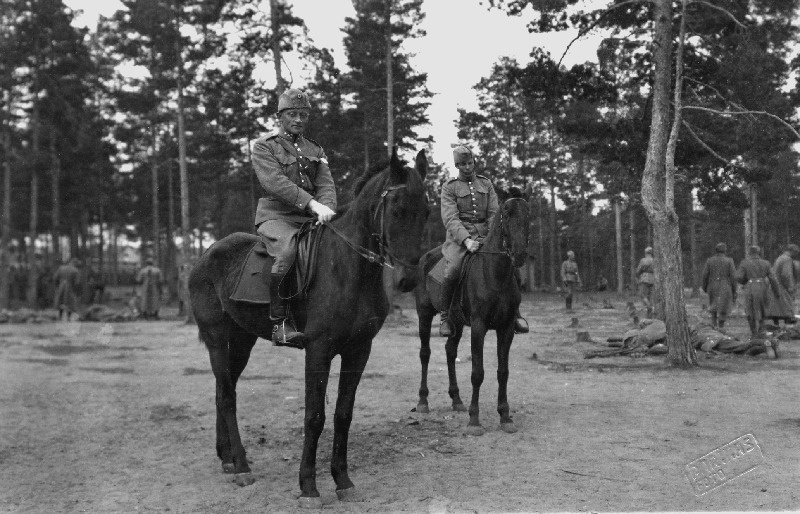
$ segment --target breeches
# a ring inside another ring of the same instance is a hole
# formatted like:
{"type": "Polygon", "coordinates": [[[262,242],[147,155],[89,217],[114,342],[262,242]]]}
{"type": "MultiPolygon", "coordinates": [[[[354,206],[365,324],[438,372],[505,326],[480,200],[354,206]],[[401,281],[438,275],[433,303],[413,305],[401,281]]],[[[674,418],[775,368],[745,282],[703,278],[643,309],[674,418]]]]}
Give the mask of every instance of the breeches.
{"type": "Polygon", "coordinates": [[[445,279],[457,279],[459,275],[464,258],[468,252],[466,248],[462,246],[460,246],[457,251],[451,251],[444,257],[445,263],[444,275],[445,279]]]}
{"type": "Polygon", "coordinates": [[[566,299],[571,301],[573,298],[573,296],[577,282],[567,281],[569,282],[564,282],[565,293],[566,295],[566,299]]]}
{"type": "Polygon", "coordinates": [[[275,260],[271,270],[272,274],[284,275],[294,263],[297,251],[296,246],[296,237],[301,227],[302,223],[283,220],[268,220],[263,222],[258,226],[257,231],[266,245],[267,250],[270,255],[274,256],[275,260]]]}

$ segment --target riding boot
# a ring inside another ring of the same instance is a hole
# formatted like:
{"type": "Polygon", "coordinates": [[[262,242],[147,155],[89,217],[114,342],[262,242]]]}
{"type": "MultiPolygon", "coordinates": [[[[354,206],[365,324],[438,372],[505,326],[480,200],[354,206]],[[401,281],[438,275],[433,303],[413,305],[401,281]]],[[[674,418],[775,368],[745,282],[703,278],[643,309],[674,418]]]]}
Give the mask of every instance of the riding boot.
{"type": "Polygon", "coordinates": [[[514,328],[514,332],[518,334],[529,333],[529,327],[527,321],[522,317],[520,313],[519,308],[517,308],[516,312],[514,328]]]}
{"type": "Polygon", "coordinates": [[[646,317],[647,319],[651,319],[653,316],[653,308],[650,306],[648,306],[646,310],[646,317]]]}
{"type": "Polygon", "coordinates": [[[565,301],[566,305],[566,309],[567,311],[571,311],[572,309],[572,298],[571,296],[567,296],[565,301]]]}
{"type": "Polygon", "coordinates": [[[750,335],[754,337],[758,335],[757,323],[755,319],[752,317],[748,317],[748,322],[751,333],[752,334],[750,335]]]}
{"type": "Polygon", "coordinates": [[[271,340],[275,346],[287,346],[300,349],[304,348],[306,342],[304,334],[296,330],[291,320],[287,319],[288,301],[280,295],[280,283],[283,276],[279,274],[272,274],[270,282],[270,320],[273,325],[272,336],[271,340]]]}
{"type": "Polygon", "coordinates": [[[712,312],[710,313],[711,319],[711,327],[715,329],[718,328],[717,314],[716,312],[712,312]]]}
{"type": "Polygon", "coordinates": [[[726,322],[726,316],[720,314],[718,317],[718,327],[720,330],[723,329],[726,322]]]}
{"type": "Polygon", "coordinates": [[[449,320],[449,312],[453,297],[454,292],[457,284],[457,279],[453,278],[445,278],[442,285],[442,291],[441,295],[442,309],[440,319],[439,335],[442,337],[450,337],[453,333],[453,328],[452,324],[449,320]]]}

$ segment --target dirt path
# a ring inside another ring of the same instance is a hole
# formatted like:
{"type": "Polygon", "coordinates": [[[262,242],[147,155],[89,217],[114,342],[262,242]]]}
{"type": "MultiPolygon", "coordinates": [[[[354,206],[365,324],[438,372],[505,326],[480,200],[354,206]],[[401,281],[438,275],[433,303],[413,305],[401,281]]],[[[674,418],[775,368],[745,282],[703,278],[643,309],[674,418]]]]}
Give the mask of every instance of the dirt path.
{"type": "MultiPolygon", "coordinates": [[[[481,415],[487,434],[477,438],[464,435],[467,415],[450,411],[443,340],[432,341],[430,415],[413,413],[419,381],[418,346],[415,316],[406,308],[407,319],[386,326],[378,336],[358,395],[350,442],[351,475],[366,501],[350,504],[337,502],[329,469],[337,374],[329,383],[328,422],[320,442],[317,479],[327,512],[654,511],[671,510],[779,510],[800,508],[800,376],[800,341],[782,343],[780,360],[701,354],[703,368],[691,371],[668,370],[660,357],[583,359],[583,352],[598,345],[577,342],[558,296],[526,296],[522,309],[531,323],[531,333],[514,338],[508,396],[519,433],[500,432],[496,410],[495,337],[486,338],[486,378],[482,390],[481,415]],[[765,459],[756,469],[698,498],[683,472],[687,463],[744,434],[756,436],[765,459]]],[[[214,448],[214,385],[205,349],[197,340],[196,329],[174,321],[123,323],[63,323],[0,326],[0,512],[295,512],[303,412],[303,353],[258,342],[238,390],[240,427],[257,483],[241,489],[222,473],[214,448]]],[[[622,297],[583,296],[574,315],[597,342],[629,328],[622,297]],[[616,309],[600,308],[607,297],[616,309]]],[[[471,393],[468,331],[460,347],[459,382],[465,402],[471,393]]],[[[745,320],[735,316],[730,331],[743,336],[745,320]]],[[[700,313],[694,301],[689,311],[700,313]]]]}

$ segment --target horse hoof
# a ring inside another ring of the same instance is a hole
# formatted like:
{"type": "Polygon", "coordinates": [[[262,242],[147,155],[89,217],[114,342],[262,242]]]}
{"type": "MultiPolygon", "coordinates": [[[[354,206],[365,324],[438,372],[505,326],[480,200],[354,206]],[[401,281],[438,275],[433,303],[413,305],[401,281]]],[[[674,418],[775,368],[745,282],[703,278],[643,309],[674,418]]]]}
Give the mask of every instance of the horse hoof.
{"type": "Polygon", "coordinates": [[[465,431],[467,435],[474,436],[480,436],[484,435],[485,431],[483,427],[479,425],[468,425],[465,431]]]}
{"type": "Polygon", "coordinates": [[[346,489],[336,490],[336,493],[339,500],[343,502],[360,502],[365,500],[362,493],[354,487],[351,487],[346,489]]]}
{"type": "Polygon", "coordinates": [[[235,474],[233,480],[238,486],[243,487],[251,485],[257,480],[253,477],[251,473],[247,472],[248,473],[239,473],[235,474]]]}
{"type": "Polygon", "coordinates": [[[298,504],[300,508],[305,509],[323,509],[323,504],[322,500],[319,496],[315,497],[312,497],[300,496],[298,499],[298,504]]]}
{"type": "Polygon", "coordinates": [[[453,411],[460,412],[465,412],[468,410],[466,406],[462,403],[455,404],[455,402],[452,407],[453,411]]]}
{"type": "Polygon", "coordinates": [[[235,467],[233,463],[222,463],[222,467],[223,473],[228,474],[233,474],[235,471],[235,467]]]}
{"type": "Polygon", "coordinates": [[[417,414],[418,413],[428,414],[430,411],[429,406],[426,404],[418,404],[416,410],[417,414]]]}
{"type": "Polygon", "coordinates": [[[519,430],[513,422],[508,422],[506,423],[501,423],[501,430],[505,432],[506,433],[515,433],[519,430]]]}

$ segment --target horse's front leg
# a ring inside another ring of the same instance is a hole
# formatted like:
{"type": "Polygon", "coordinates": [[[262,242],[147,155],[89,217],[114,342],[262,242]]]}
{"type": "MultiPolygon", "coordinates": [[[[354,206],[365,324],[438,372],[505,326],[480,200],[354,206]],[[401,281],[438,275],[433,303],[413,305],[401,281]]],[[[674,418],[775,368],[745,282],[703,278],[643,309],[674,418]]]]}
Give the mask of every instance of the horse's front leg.
{"type": "Polygon", "coordinates": [[[478,436],[483,435],[485,431],[480,424],[479,413],[479,400],[480,388],[484,379],[483,350],[486,329],[484,321],[474,316],[471,321],[471,345],[472,367],[471,381],[472,385],[472,394],[471,403],[469,409],[469,422],[466,431],[467,435],[473,435],[478,436]]]}
{"type": "Polygon", "coordinates": [[[331,359],[329,345],[318,340],[310,342],[306,347],[305,374],[305,407],[304,430],[304,442],[299,475],[299,482],[301,491],[300,502],[302,507],[321,508],[322,505],[316,485],[316,455],[319,437],[323,429],[325,421],[325,396],[329,375],[331,359]]]}
{"type": "Polygon", "coordinates": [[[429,363],[431,353],[430,344],[431,325],[434,316],[434,312],[431,308],[418,307],[418,326],[420,341],[420,347],[419,356],[421,367],[421,372],[420,385],[418,395],[418,403],[416,409],[418,413],[429,413],[429,407],[428,400],[429,392],[427,380],[429,363]]]}
{"type": "Polygon", "coordinates": [[[506,327],[497,330],[497,354],[498,366],[497,370],[498,390],[498,403],[497,410],[500,416],[501,429],[505,432],[510,433],[515,433],[517,429],[510,415],[510,410],[507,398],[507,385],[509,374],[509,360],[510,350],[514,335],[514,323],[512,322],[506,327]]]}
{"type": "Polygon", "coordinates": [[[359,501],[363,498],[356,492],[353,482],[349,479],[347,458],[348,450],[349,429],[352,422],[356,391],[370,355],[372,339],[364,341],[351,341],[348,345],[348,352],[341,355],[341,367],[337,400],[334,416],[334,430],[333,447],[331,461],[331,473],[336,485],[336,491],[338,498],[342,501],[359,501]]]}
{"type": "Polygon", "coordinates": [[[457,381],[456,362],[458,346],[463,333],[463,325],[456,324],[452,335],[447,340],[445,346],[448,372],[449,386],[448,392],[452,402],[452,410],[462,412],[467,410],[461,398],[457,381]]]}

